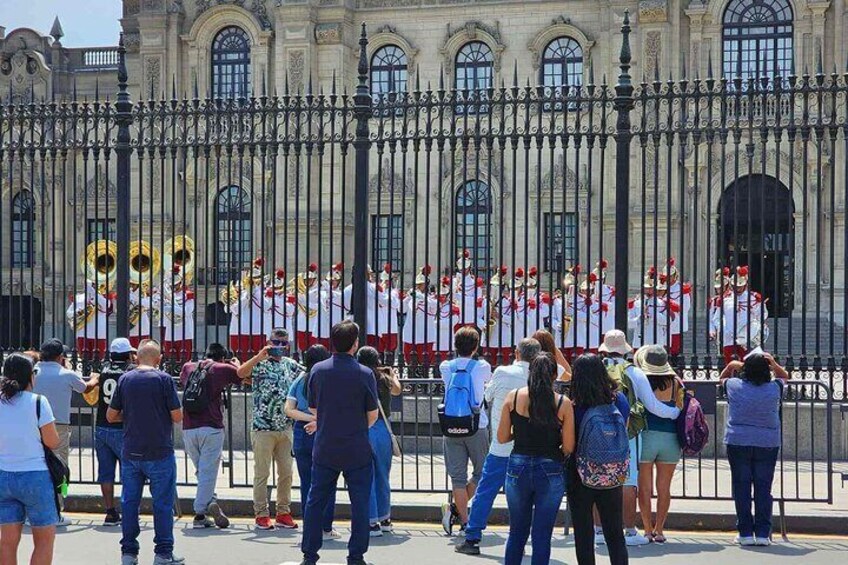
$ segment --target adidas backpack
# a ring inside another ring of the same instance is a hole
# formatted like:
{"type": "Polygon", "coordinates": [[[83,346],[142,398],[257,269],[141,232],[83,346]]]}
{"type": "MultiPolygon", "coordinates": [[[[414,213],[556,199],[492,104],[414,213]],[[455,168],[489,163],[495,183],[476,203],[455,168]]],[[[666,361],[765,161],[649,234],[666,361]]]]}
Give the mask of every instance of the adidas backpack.
{"type": "Polygon", "coordinates": [[[466,437],[474,435],[479,429],[480,409],[474,398],[474,390],[471,373],[477,361],[471,359],[464,367],[459,367],[458,360],[452,360],[451,365],[452,371],[445,388],[444,402],[438,406],[438,416],[442,434],[447,437],[466,437]]]}
{"type": "Polygon", "coordinates": [[[197,414],[201,413],[207,409],[210,402],[207,378],[208,374],[208,370],[211,364],[199,362],[188,378],[184,389],[183,400],[183,407],[189,414],[197,414]]]}
{"type": "Polygon", "coordinates": [[[585,413],[580,425],[580,429],[575,456],[577,472],[583,484],[589,488],[600,489],[611,489],[623,485],[627,479],[630,464],[629,441],[624,417],[614,404],[594,406],[585,413]]]}

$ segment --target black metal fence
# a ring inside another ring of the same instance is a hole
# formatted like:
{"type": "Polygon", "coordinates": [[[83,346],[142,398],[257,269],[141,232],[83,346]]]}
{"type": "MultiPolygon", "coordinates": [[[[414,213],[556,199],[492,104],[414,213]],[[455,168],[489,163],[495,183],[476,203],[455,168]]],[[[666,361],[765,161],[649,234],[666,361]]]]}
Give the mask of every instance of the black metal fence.
{"type": "Polygon", "coordinates": [[[473,323],[483,331],[483,354],[494,363],[505,361],[520,338],[547,327],[568,355],[597,346],[605,330],[617,325],[637,341],[667,344],[678,366],[701,377],[760,343],[798,374],[827,382],[837,399],[845,397],[848,233],[844,226],[848,184],[848,71],[780,76],[713,77],[711,60],[704,74],[665,80],[656,74],[634,84],[630,76],[629,22],[624,24],[617,84],[597,82],[590,66],[585,86],[533,87],[518,74],[473,90],[451,88],[449,75],[409,79],[409,91],[371,98],[364,27],[354,93],[341,84],[307,85],[305,91],[262,92],[252,99],[202,99],[199,90],[130,102],[123,46],[119,49],[118,99],[32,101],[0,106],[0,215],[4,218],[0,244],[0,346],[4,351],[33,347],[49,334],[64,337],[87,362],[99,360],[109,338],[119,335],[161,338],[172,365],[199,354],[210,341],[227,341],[242,358],[259,348],[271,326],[287,326],[299,351],[310,342],[326,340],[330,326],[347,315],[361,322],[363,337],[415,374],[428,374],[434,360],[449,356],[454,326],[473,323]]]}

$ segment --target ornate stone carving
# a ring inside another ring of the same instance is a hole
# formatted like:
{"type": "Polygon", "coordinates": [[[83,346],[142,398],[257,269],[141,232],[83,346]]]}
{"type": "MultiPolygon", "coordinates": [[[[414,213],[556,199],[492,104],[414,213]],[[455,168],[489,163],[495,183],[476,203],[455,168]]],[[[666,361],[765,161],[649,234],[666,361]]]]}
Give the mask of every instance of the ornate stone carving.
{"type": "Polygon", "coordinates": [[[501,60],[501,55],[505,47],[502,41],[498,20],[493,27],[478,20],[470,20],[459,26],[453,27],[450,23],[446,24],[446,38],[440,51],[444,58],[444,67],[449,75],[452,71],[456,52],[465,42],[478,40],[487,43],[493,52],[494,59],[493,64],[496,71],[500,70],[501,60]]]}
{"type": "Polygon", "coordinates": [[[488,147],[484,144],[476,148],[473,139],[465,151],[460,145],[455,150],[452,164],[450,153],[446,152],[444,156],[443,169],[444,179],[454,175],[460,179],[464,177],[469,180],[478,175],[483,176],[496,176],[500,174],[500,152],[496,151],[490,155],[488,147]]]}
{"type": "Polygon", "coordinates": [[[159,97],[161,92],[161,60],[157,57],[148,57],[145,62],[144,74],[145,76],[145,95],[148,95],[155,99],[159,97]]]}
{"type": "Polygon", "coordinates": [[[643,67],[645,76],[648,81],[652,81],[655,75],[657,68],[657,63],[661,61],[662,54],[661,31],[650,31],[646,33],[644,49],[644,63],[643,67]]]}
{"type": "Polygon", "coordinates": [[[262,28],[269,31],[272,27],[271,21],[265,4],[265,0],[253,0],[251,7],[251,11],[260,23],[262,28]]]}
{"type": "Polygon", "coordinates": [[[171,0],[168,9],[168,13],[179,14],[184,14],[185,12],[183,2],[183,0],[171,0]]]}
{"type": "Polygon", "coordinates": [[[380,172],[372,175],[369,182],[369,190],[374,193],[379,191],[388,194],[394,193],[410,196],[415,194],[414,176],[411,168],[407,168],[405,175],[396,162],[393,175],[391,161],[387,156],[383,161],[380,172]]]}
{"type": "Polygon", "coordinates": [[[0,74],[8,76],[11,87],[11,95],[14,102],[29,102],[34,84],[45,85],[51,71],[47,66],[42,55],[25,47],[25,41],[22,40],[22,48],[10,56],[6,55],[0,59],[0,74]]]}
{"type": "Polygon", "coordinates": [[[668,19],[668,9],[667,0],[639,0],[639,23],[643,23],[666,22],[668,19]]]}
{"type": "Polygon", "coordinates": [[[290,50],[288,57],[288,74],[289,86],[292,93],[303,92],[304,80],[305,55],[303,50],[290,50]]]}
{"type": "Polygon", "coordinates": [[[124,44],[127,51],[133,52],[138,50],[140,46],[140,32],[126,32],[124,35],[124,44]]]}
{"type": "Polygon", "coordinates": [[[317,44],[321,45],[326,44],[336,44],[341,43],[343,30],[341,23],[338,22],[334,23],[320,23],[315,26],[314,31],[314,36],[317,44]]]}
{"type": "Polygon", "coordinates": [[[245,4],[245,0],[197,0],[196,5],[197,7],[196,16],[198,16],[210,8],[216,5],[233,5],[238,6],[244,8],[245,4]]]}
{"type": "MultiPolygon", "coordinates": [[[[359,0],[358,7],[363,8],[390,8],[401,7],[418,6],[421,4],[421,0],[359,0]]],[[[456,3],[455,1],[450,3],[456,3]]]]}

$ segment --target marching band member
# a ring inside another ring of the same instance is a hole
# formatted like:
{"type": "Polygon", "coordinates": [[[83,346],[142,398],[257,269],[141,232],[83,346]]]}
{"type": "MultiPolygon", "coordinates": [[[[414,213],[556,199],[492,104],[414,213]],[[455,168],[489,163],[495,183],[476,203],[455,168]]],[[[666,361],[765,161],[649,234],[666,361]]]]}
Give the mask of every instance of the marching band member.
{"type": "Polygon", "coordinates": [[[285,328],[290,336],[294,336],[294,321],[296,314],[296,301],[294,295],[287,292],[286,274],[284,269],[278,268],[271,285],[265,289],[265,304],[267,308],[264,319],[265,325],[265,334],[270,335],[273,328],[285,328]]]}
{"type": "Polygon", "coordinates": [[[130,304],[129,323],[130,327],[129,334],[129,340],[132,346],[137,348],[142,340],[151,338],[151,321],[152,305],[156,298],[152,295],[159,294],[155,288],[152,294],[145,284],[141,285],[131,281],[130,282],[129,306],[130,304]]]}
{"type": "MultiPolygon", "coordinates": [[[[724,267],[716,270],[714,276],[714,282],[713,286],[714,294],[709,300],[709,332],[710,340],[714,340],[723,327],[724,321],[721,312],[723,301],[728,293],[728,277],[730,273],[729,267],[724,267]]],[[[724,353],[719,351],[722,355],[724,353]]]]}
{"type": "Polygon", "coordinates": [[[672,312],[664,295],[667,289],[665,275],[661,275],[658,279],[654,266],[650,268],[643,282],[643,291],[640,297],[632,299],[628,302],[628,324],[634,330],[633,339],[633,346],[638,348],[643,345],[656,344],[669,347],[668,327],[672,312]]]}
{"type": "Polygon", "coordinates": [[[680,305],[680,312],[672,322],[670,328],[671,338],[669,354],[673,355],[679,355],[682,351],[682,334],[689,331],[689,311],[691,307],[691,295],[692,287],[690,283],[681,283],[678,270],[675,264],[675,258],[670,258],[664,272],[668,281],[668,299],[679,305],[680,305]]]}
{"type": "Polygon", "coordinates": [[[437,300],[429,294],[427,288],[427,277],[425,273],[426,267],[418,272],[415,279],[415,286],[408,294],[400,293],[400,297],[405,317],[402,334],[404,360],[407,365],[427,364],[431,364],[436,335],[435,318],[438,306],[437,300]]]}
{"type": "Polygon", "coordinates": [[[729,363],[732,359],[743,359],[750,349],[760,346],[769,336],[768,326],[763,323],[768,319],[768,313],[765,302],[759,293],[750,291],[748,287],[749,270],[747,266],[738,266],[731,282],[733,292],[724,297],[721,310],[718,316],[723,316],[723,320],[714,321],[713,325],[717,327],[719,323],[723,323],[722,339],[722,350],[725,363],[729,363]]]}
{"type": "Polygon", "coordinates": [[[507,276],[509,270],[503,265],[490,280],[490,293],[488,301],[490,312],[490,319],[488,327],[487,350],[489,361],[493,366],[510,364],[512,358],[513,330],[513,302],[509,294],[509,288],[507,276]]]}
{"type": "Polygon", "coordinates": [[[579,264],[567,270],[562,282],[562,289],[556,292],[551,311],[551,326],[556,345],[562,350],[564,356],[568,359],[574,355],[575,335],[571,325],[573,321],[576,295],[576,278],[580,272],[581,268],[579,264]]]}
{"type": "MultiPolygon", "coordinates": [[[[398,322],[401,306],[398,289],[395,288],[395,281],[391,271],[391,265],[387,263],[381,275],[381,292],[379,292],[379,304],[381,308],[378,312],[378,316],[376,322],[377,326],[378,344],[377,350],[381,353],[390,352],[394,354],[398,347],[398,322]]],[[[427,269],[429,274],[429,265],[427,269]]]]}
{"type": "MultiPolygon", "coordinates": [[[[168,358],[182,363],[190,361],[193,351],[195,297],[194,292],[188,288],[188,278],[181,265],[174,264],[171,279],[165,281],[162,290],[158,294],[158,303],[157,308],[161,313],[161,321],[164,329],[163,348],[163,354],[168,358]]],[[[260,323],[260,332],[262,327],[260,323]]]]}
{"type": "Polygon", "coordinates": [[[594,287],[593,291],[599,298],[602,303],[607,305],[601,316],[602,340],[606,332],[615,328],[615,288],[607,283],[607,276],[608,260],[602,259],[596,265],[596,267],[589,276],[594,287]]]}
{"type": "Polygon", "coordinates": [[[593,286],[588,277],[579,284],[578,293],[575,299],[574,318],[573,323],[577,325],[571,330],[574,335],[574,346],[570,357],[566,354],[566,359],[570,362],[574,358],[586,352],[597,353],[601,337],[601,323],[608,307],[600,298],[593,293],[593,286]]]}
{"type": "Polygon", "coordinates": [[[320,284],[318,314],[315,325],[315,339],[317,343],[331,350],[330,339],[330,331],[332,326],[349,317],[349,312],[345,304],[343,293],[340,286],[343,268],[343,263],[336,263],[327,274],[324,282],[320,284]]]}
{"type": "Polygon", "coordinates": [[[319,308],[318,267],[314,262],[309,264],[306,273],[299,273],[296,278],[295,291],[294,290],[297,312],[295,320],[295,327],[296,343],[298,350],[302,352],[309,348],[315,341],[316,324],[319,308]]]}
{"type": "Polygon", "coordinates": [[[458,258],[456,265],[457,271],[454,277],[454,298],[460,305],[461,313],[454,331],[460,327],[465,326],[475,326],[477,321],[477,298],[482,295],[481,289],[483,284],[479,285],[477,279],[471,271],[472,263],[469,250],[465,250],[458,258]]]}
{"type": "Polygon", "coordinates": [[[514,313],[512,321],[513,332],[511,338],[511,343],[514,348],[525,337],[533,334],[529,331],[531,322],[528,310],[527,298],[525,294],[525,272],[523,268],[519,267],[514,271],[512,304],[514,313]]]}
{"type": "MultiPolygon", "coordinates": [[[[386,319],[385,309],[381,297],[383,291],[382,284],[378,284],[376,275],[369,265],[367,269],[368,282],[366,286],[366,335],[367,345],[377,349],[380,345],[380,335],[378,332],[377,321],[386,319]]],[[[391,269],[391,265],[387,262],[383,267],[383,273],[390,273],[391,269]]]]}
{"type": "Polygon", "coordinates": [[[259,257],[254,260],[249,271],[244,272],[238,287],[236,282],[231,282],[223,294],[223,301],[231,315],[229,330],[230,349],[240,358],[245,358],[262,349],[267,341],[264,332],[265,326],[263,320],[267,307],[263,286],[263,277],[264,258],[259,257]]]}
{"type": "Polygon", "coordinates": [[[452,287],[452,282],[450,277],[446,276],[441,278],[438,294],[438,306],[436,316],[436,342],[435,346],[436,356],[436,362],[440,362],[449,358],[450,353],[453,349],[453,339],[456,325],[460,315],[460,307],[457,298],[451,299],[452,287]]]}
{"type": "Polygon", "coordinates": [[[543,292],[539,293],[538,288],[538,270],[536,266],[531,266],[528,271],[528,276],[525,288],[525,297],[527,301],[528,317],[526,336],[532,336],[537,330],[545,328],[551,316],[551,307],[552,301],[549,293],[543,292]]]}
{"type": "Polygon", "coordinates": [[[91,281],[87,281],[84,291],[72,296],[70,305],[66,312],[68,321],[75,333],[76,347],[86,358],[101,357],[105,356],[107,345],[107,329],[108,317],[111,312],[112,306],[111,301],[91,281]]]}

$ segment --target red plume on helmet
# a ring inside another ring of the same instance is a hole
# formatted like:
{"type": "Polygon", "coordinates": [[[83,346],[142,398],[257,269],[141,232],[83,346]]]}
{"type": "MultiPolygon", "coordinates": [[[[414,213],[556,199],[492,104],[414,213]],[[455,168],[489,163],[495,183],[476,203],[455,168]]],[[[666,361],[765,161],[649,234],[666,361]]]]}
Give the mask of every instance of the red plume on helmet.
{"type": "Polygon", "coordinates": [[[722,274],[726,277],[730,275],[730,268],[726,266],[722,269],[722,274]]]}
{"type": "Polygon", "coordinates": [[[392,271],[392,266],[390,262],[386,262],[383,267],[384,272],[389,273],[392,271]]]}
{"type": "Polygon", "coordinates": [[[421,270],[421,275],[422,273],[424,276],[428,276],[432,273],[432,269],[431,265],[427,264],[428,265],[423,266],[421,270]]]}
{"type": "Polygon", "coordinates": [[[285,270],[281,268],[276,270],[275,275],[277,279],[283,279],[285,276],[285,270]]]}
{"type": "Polygon", "coordinates": [[[178,265],[174,265],[172,268],[172,273],[176,275],[179,275],[181,271],[181,267],[178,265]]]}
{"type": "Polygon", "coordinates": [[[445,276],[443,276],[440,281],[442,286],[449,286],[451,282],[449,277],[445,276]]]}
{"type": "Polygon", "coordinates": [[[664,274],[660,274],[659,279],[660,282],[664,284],[667,282],[667,276],[664,274]]]}
{"type": "Polygon", "coordinates": [[[579,274],[582,270],[582,268],[580,264],[576,264],[573,268],[573,272],[575,275],[579,274]]]}
{"type": "Polygon", "coordinates": [[[654,266],[650,266],[648,270],[648,275],[650,278],[654,278],[656,275],[656,270],[654,266]]]}
{"type": "Polygon", "coordinates": [[[676,261],[674,257],[670,257],[668,261],[668,265],[673,267],[676,263],[676,261]]]}
{"type": "Polygon", "coordinates": [[[748,266],[740,266],[738,269],[738,275],[744,277],[748,276],[749,271],[748,266]]]}
{"type": "Polygon", "coordinates": [[[265,263],[265,261],[264,257],[258,257],[253,261],[254,266],[259,267],[264,267],[265,263]]]}
{"type": "Polygon", "coordinates": [[[590,283],[594,283],[597,282],[598,278],[596,274],[593,272],[588,275],[588,279],[590,283]]]}
{"type": "Polygon", "coordinates": [[[317,264],[313,262],[309,264],[308,269],[311,272],[317,272],[318,268],[317,264]]]}
{"type": "Polygon", "coordinates": [[[538,269],[536,266],[532,266],[529,270],[529,276],[532,277],[536,277],[538,273],[538,269]]]}
{"type": "Polygon", "coordinates": [[[466,249],[467,250],[463,250],[463,257],[466,259],[470,258],[470,252],[466,249]]]}
{"type": "Polygon", "coordinates": [[[515,277],[518,278],[522,278],[525,276],[525,272],[523,268],[520,267],[515,270],[515,277]]]}
{"type": "Polygon", "coordinates": [[[608,268],[608,261],[605,259],[601,259],[598,265],[601,269],[605,269],[608,268]]]}
{"type": "Polygon", "coordinates": [[[501,276],[505,276],[508,272],[508,269],[506,265],[501,265],[500,270],[500,272],[501,276]]]}
{"type": "Polygon", "coordinates": [[[481,288],[485,285],[484,284],[483,278],[478,276],[476,279],[475,284],[477,288],[481,288]]]}
{"type": "Polygon", "coordinates": [[[333,270],[334,270],[337,272],[342,272],[344,269],[344,263],[342,262],[338,262],[333,266],[333,270]]]}

